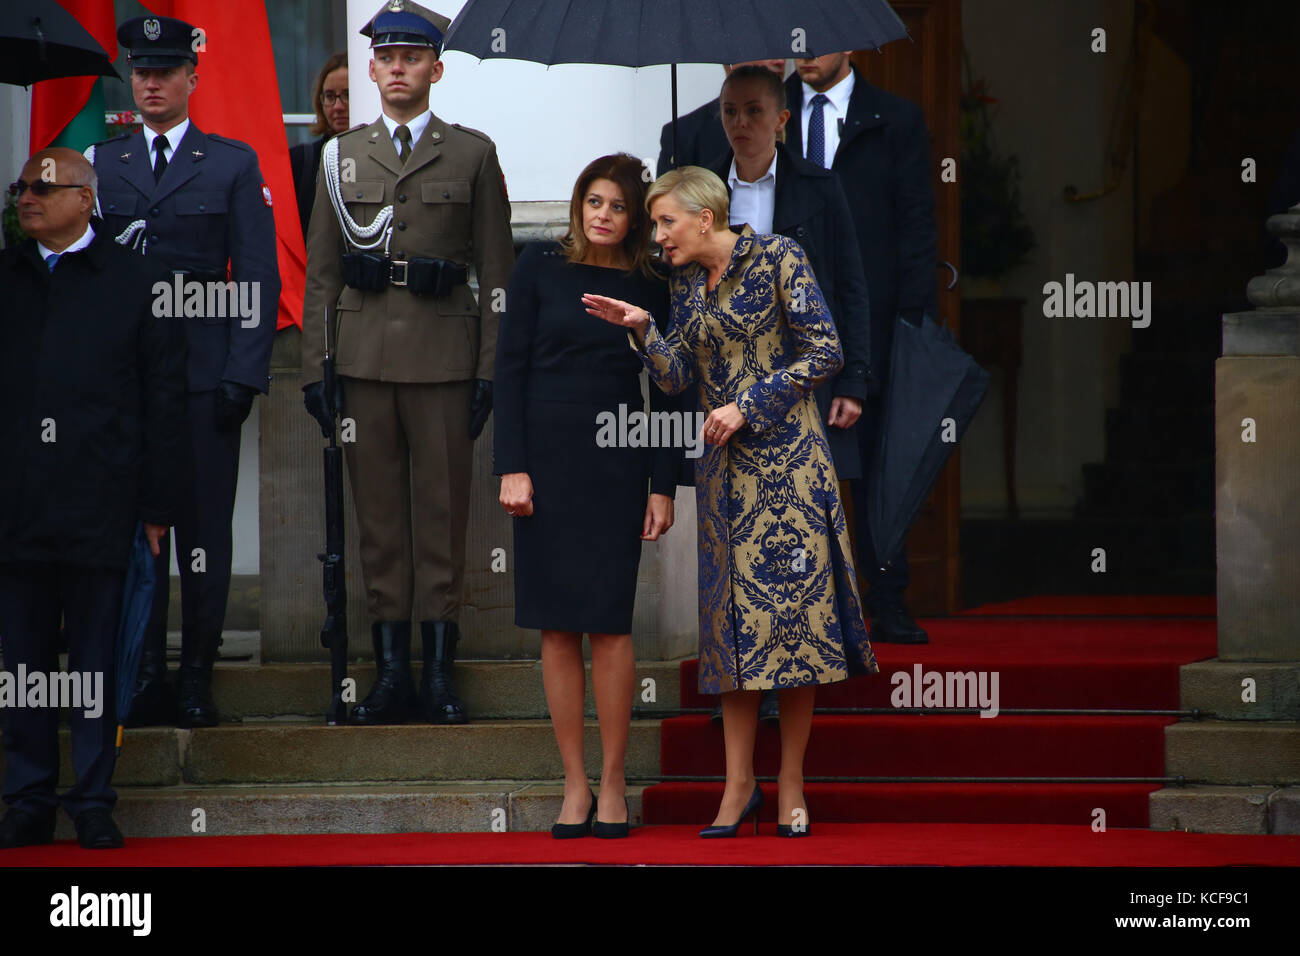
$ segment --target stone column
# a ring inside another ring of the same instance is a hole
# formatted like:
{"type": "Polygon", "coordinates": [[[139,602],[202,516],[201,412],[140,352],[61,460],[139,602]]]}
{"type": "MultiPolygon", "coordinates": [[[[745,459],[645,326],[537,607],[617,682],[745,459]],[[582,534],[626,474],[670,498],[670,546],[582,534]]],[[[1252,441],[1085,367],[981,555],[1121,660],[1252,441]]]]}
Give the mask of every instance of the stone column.
{"type": "Polygon", "coordinates": [[[1268,220],[1268,230],[1288,247],[1287,263],[1249,281],[1248,292],[1254,311],[1223,315],[1223,356],[1216,361],[1215,405],[1218,658],[1185,666],[1181,674],[1182,709],[1199,711],[1199,717],[1174,724],[1166,732],[1166,774],[1184,776],[1193,786],[1167,788],[1151,796],[1151,827],[1239,833],[1300,833],[1300,607],[1300,209],[1300,205],[1268,220]]]}

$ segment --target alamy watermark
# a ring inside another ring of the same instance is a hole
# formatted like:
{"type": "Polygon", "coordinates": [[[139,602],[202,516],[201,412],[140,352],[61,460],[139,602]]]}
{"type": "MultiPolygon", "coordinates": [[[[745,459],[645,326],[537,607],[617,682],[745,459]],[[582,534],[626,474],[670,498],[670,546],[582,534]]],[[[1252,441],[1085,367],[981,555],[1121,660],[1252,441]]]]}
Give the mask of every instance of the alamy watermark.
{"type": "Polygon", "coordinates": [[[153,316],[160,317],[240,318],[242,328],[254,328],[260,325],[260,281],[212,281],[186,280],[184,274],[174,274],[173,282],[159,281],[153,285],[153,316]]]}
{"type": "Polygon", "coordinates": [[[687,458],[699,458],[703,452],[703,427],[707,417],[704,412],[654,411],[647,413],[639,408],[629,412],[627,404],[619,404],[617,413],[607,410],[598,413],[594,422],[597,426],[596,443],[600,448],[623,447],[643,448],[684,447],[687,458]]]}
{"type": "Polygon", "coordinates": [[[82,709],[87,719],[97,719],[104,713],[104,672],[56,672],[28,671],[25,664],[20,662],[15,672],[0,669],[0,708],[59,708],[82,709]]]}
{"type": "Polygon", "coordinates": [[[1151,324],[1152,286],[1151,281],[1137,282],[1095,282],[1088,280],[1076,280],[1073,273],[1066,273],[1065,282],[1049,281],[1043,285],[1043,316],[1049,318],[1105,318],[1112,317],[1129,318],[1133,328],[1146,328],[1151,324]]]}
{"type": "Polygon", "coordinates": [[[925,671],[920,663],[915,663],[911,671],[896,671],[891,676],[891,706],[898,708],[979,708],[981,718],[996,717],[999,711],[999,671],[925,671]]]}

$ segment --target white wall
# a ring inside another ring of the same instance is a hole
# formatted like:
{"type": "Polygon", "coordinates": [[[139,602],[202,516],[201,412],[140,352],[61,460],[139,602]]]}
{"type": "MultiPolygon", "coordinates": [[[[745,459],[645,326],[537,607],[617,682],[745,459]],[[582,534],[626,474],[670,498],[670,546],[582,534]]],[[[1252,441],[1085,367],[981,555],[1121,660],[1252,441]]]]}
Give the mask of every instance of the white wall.
{"type": "MultiPolygon", "coordinates": [[[[592,159],[611,152],[627,151],[646,160],[653,171],[658,155],[660,129],[670,118],[670,73],[667,65],[636,70],[620,67],[572,64],[552,66],[513,60],[479,60],[455,50],[444,54],[445,76],[433,87],[430,107],[441,119],[481,130],[495,141],[512,201],[568,200],[577,175],[592,159]]],[[[725,75],[721,65],[686,65],[678,67],[679,113],[683,114],[717,95],[725,75]]],[[[381,114],[377,89],[364,67],[349,71],[351,114],[354,123],[371,122],[381,114]]],[[[374,0],[348,0],[348,62],[364,65],[370,60],[369,41],[357,32],[375,14],[374,0]]],[[[456,2],[441,4],[437,11],[454,20],[464,3],[456,2]]]]}

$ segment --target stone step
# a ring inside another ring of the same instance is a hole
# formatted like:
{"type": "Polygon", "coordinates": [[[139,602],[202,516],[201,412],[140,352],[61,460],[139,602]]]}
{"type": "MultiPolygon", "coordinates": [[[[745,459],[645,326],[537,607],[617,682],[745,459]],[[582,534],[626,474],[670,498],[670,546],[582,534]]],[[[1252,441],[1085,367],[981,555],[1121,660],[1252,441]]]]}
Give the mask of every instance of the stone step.
{"type": "Polygon", "coordinates": [[[1180,669],[1180,704],[1185,709],[1198,708],[1223,720],[1264,721],[1300,721],[1300,663],[1227,661],[1215,659],[1183,665],[1180,669]],[[1248,680],[1253,686],[1253,700],[1243,700],[1248,680]]]}
{"type": "Polygon", "coordinates": [[[1205,785],[1164,788],[1152,794],[1149,801],[1150,828],[1155,829],[1186,830],[1191,832],[1237,834],[1300,834],[1300,787],[1277,788],[1267,787],[1205,785]]]}
{"type": "MultiPolygon", "coordinates": [[[[436,784],[353,783],[348,785],[119,787],[114,818],[126,837],[172,837],[201,835],[446,832],[505,831],[548,831],[558,816],[563,798],[563,782],[559,779],[542,781],[492,780],[447,781],[436,784]],[[200,820],[204,829],[194,829],[200,820]]],[[[642,821],[642,786],[628,785],[629,821],[635,826],[642,821]]],[[[76,835],[70,818],[60,813],[55,839],[72,839],[76,835]]]]}
{"type": "Polygon", "coordinates": [[[1291,721],[1277,722],[1214,720],[1187,720],[1170,725],[1165,732],[1165,769],[1168,776],[1181,775],[1200,784],[1239,786],[1300,786],[1300,724],[1291,721]]]}
{"type": "MultiPolygon", "coordinates": [[[[264,717],[301,716],[323,720],[329,700],[330,665],[316,663],[247,665],[219,664],[214,668],[213,695],[223,721],[264,717]]],[[[512,661],[456,661],[453,684],[471,719],[535,719],[550,718],[544,692],[540,660],[512,661]]],[[[646,661],[636,663],[635,712],[676,712],[680,706],[680,661],[646,661]]],[[[376,678],[374,664],[368,661],[351,663],[347,672],[356,682],[357,700],[363,699],[376,678]]],[[[586,715],[596,717],[589,664],[586,675],[586,715]]],[[[418,684],[423,664],[413,662],[413,675],[418,684]]]]}
{"type": "MultiPolygon", "coordinates": [[[[550,720],[479,721],[459,726],[410,725],[370,727],[331,727],[301,720],[250,721],[205,729],[145,728],[128,731],[113,777],[115,786],[172,786],[180,784],[283,784],[379,781],[439,783],[449,780],[493,780],[538,781],[563,778],[563,769],[550,720]]],[[[631,724],[625,763],[626,776],[632,780],[656,780],[660,774],[660,720],[634,720],[631,724]]],[[[585,722],[584,756],[589,767],[601,766],[601,741],[596,721],[585,722]]],[[[59,778],[66,786],[72,779],[69,731],[60,731],[61,766],[59,778]]]]}

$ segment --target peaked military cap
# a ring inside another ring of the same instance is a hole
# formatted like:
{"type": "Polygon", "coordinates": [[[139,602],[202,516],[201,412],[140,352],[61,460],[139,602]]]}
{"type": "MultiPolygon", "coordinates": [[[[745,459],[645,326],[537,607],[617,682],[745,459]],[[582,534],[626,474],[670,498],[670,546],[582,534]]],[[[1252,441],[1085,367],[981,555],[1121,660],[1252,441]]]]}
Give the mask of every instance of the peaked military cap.
{"type": "Polygon", "coordinates": [[[450,19],[409,0],[388,0],[380,10],[360,31],[362,35],[371,38],[371,48],[396,45],[420,46],[433,48],[440,56],[444,36],[451,23],[450,19]]]}
{"type": "Polygon", "coordinates": [[[128,50],[128,62],[132,67],[151,68],[163,68],[177,66],[185,62],[198,63],[198,58],[194,46],[197,33],[191,24],[173,18],[149,16],[133,18],[122,23],[117,30],[118,44],[128,50]]]}

